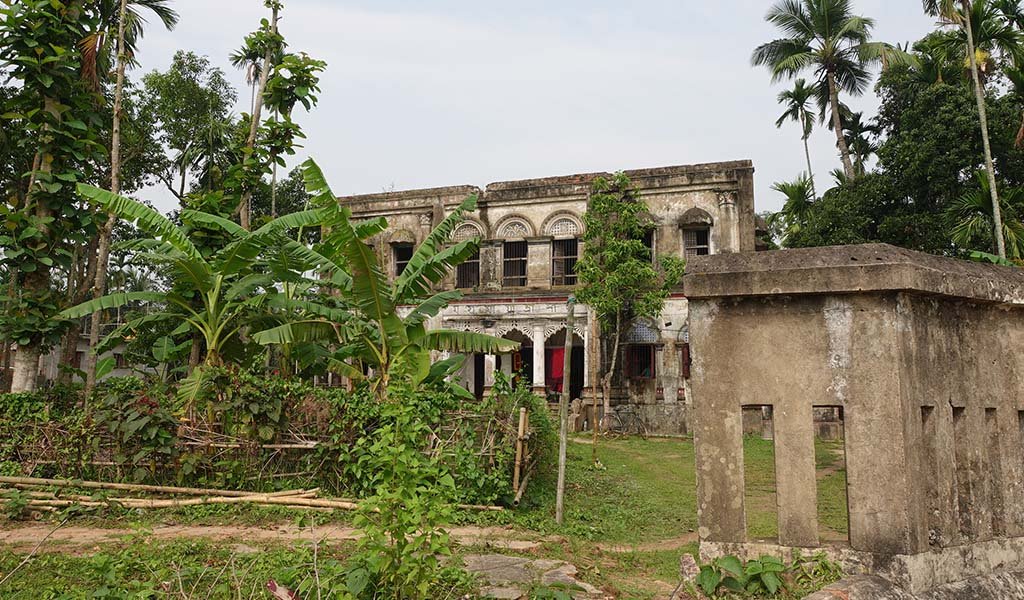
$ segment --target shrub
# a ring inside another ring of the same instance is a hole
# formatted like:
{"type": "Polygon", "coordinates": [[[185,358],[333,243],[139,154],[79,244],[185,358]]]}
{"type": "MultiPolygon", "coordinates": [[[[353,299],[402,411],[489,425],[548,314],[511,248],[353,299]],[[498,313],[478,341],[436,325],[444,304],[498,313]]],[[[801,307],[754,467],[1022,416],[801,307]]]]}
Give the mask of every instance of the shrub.
{"type": "Polygon", "coordinates": [[[135,377],[105,379],[95,390],[92,399],[96,424],[113,435],[115,446],[114,462],[132,469],[131,478],[141,482],[156,473],[159,467],[173,462],[179,453],[176,432],[178,422],[167,408],[168,399],[147,389],[141,380],[135,377]]]}

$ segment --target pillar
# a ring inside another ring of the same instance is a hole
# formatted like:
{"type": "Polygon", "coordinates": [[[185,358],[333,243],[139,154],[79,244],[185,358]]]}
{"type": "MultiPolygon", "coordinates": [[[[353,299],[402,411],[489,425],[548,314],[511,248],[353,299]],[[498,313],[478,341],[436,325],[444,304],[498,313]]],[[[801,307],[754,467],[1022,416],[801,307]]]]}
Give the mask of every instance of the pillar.
{"type": "MultiPolygon", "coordinates": [[[[492,354],[484,354],[484,386],[485,394],[490,392],[494,385],[495,381],[495,374],[497,359],[496,355],[492,354]]],[[[489,328],[484,332],[492,336],[496,336],[496,332],[493,328],[489,328]]]]}
{"type": "Polygon", "coordinates": [[[534,325],[532,334],[533,352],[533,392],[542,396],[546,393],[546,361],[544,329],[543,325],[534,325]]]}
{"type": "Polygon", "coordinates": [[[552,238],[548,236],[527,238],[528,247],[527,268],[527,286],[533,288],[546,288],[551,286],[551,271],[552,251],[551,244],[552,238]]]}

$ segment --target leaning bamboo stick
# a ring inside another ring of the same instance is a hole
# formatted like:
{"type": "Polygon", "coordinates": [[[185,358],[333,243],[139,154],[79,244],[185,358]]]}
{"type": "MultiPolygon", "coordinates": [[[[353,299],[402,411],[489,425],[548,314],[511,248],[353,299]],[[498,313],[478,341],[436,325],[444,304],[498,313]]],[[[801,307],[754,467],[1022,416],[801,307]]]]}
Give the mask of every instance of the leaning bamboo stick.
{"type": "Polygon", "coordinates": [[[157,493],[210,496],[221,496],[236,497],[251,496],[258,493],[253,492],[232,490],[223,490],[204,488],[195,488],[123,483],[60,479],[49,479],[24,477],[0,476],[0,483],[31,486],[69,487],[99,489],[109,489],[127,491],[137,491],[157,493]]]}
{"type": "Polygon", "coordinates": [[[527,420],[527,411],[526,407],[521,407],[519,413],[519,419],[515,450],[515,458],[513,478],[513,492],[515,493],[519,491],[523,454],[523,448],[525,432],[527,420]]]}
{"type": "MultiPolygon", "coordinates": [[[[179,499],[158,499],[112,498],[105,502],[79,500],[45,499],[29,500],[29,506],[68,506],[77,505],[91,507],[118,505],[128,508],[145,508],[154,509],[209,504],[222,504],[249,503],[265,505],[278,505],[296,508],[319,508],[345,510],[359,510],[359,504],[354,502],[313,498],[306,498],[291,496],[283,497],[251,495],[240,497],[219,497],[215,496],[199,498],[179,499]]],[[[503,511],[505,507],[482,505],[459,505],[460,509],[483,511],[503,511]]]]}

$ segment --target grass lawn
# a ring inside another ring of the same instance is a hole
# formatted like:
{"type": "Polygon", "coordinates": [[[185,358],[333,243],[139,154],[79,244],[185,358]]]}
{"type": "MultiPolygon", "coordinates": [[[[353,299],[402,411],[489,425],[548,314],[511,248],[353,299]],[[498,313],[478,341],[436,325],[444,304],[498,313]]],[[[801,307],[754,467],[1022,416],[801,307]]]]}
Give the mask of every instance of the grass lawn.
{"type": "MultiPolygon", "coordinates": [[[[679,556],[696,550],[696,483],[692,441],[676,439],[600,439],[597,447],[598,467],[593,464],[590,437],[578,437],[569,444],[564,526],[554,522],[555,480],[553,471],[532,479],[525,501],[517,510],[498,513],[461,513],[457,525],[512,526],[512,536],[542,540],[540,547],[518,552],[523,555],[567,560],[578,567],[582,579],[628,599],[666,598],[678,582],[679,556]]],[[[294,576],[294,570],[310,567],[310,544],[253,542],[239,539],[205,540],[186,539],[153,541],[140,534],[74,554],[43,554],[23,567],[0,591],[2,598],[62,598],[92,597],[93,592],[121,588],[129,581],[133,590],[155,589],[157,596],[191,597],[179,589],[211,590],[208,598],[268,597],[262,590],[269,578],[294,576]]],[[[283,508],[222,505],[77,517],[68,525],[103,527],[152,527],[158,524],[270,526],[294,520],[298,513],[283,508]]],[[[744,442],[747,486],[748,535],[769,539],[777,535],[773,442],[747,437],[744,442]]],[[[839,540],[846,532],[845,476],[841,444],[820,442],[815,446],[819,473],[819,514],[824,536],[839,540]]],[[[321,551],[321,560],[342,560],[352,549],[352,542],[339,542],[321,551]]],[[[20,562],[23,556],[0,550],[0,579],[20,562]]],[[[310,513],[316,522],[346,523],[349,513],[310,513]]],[[[491,549],[459,547],[458,552],[495,552],[491,549]]],[[[129,597],[115,593],[106,597],[129,597]]]]}

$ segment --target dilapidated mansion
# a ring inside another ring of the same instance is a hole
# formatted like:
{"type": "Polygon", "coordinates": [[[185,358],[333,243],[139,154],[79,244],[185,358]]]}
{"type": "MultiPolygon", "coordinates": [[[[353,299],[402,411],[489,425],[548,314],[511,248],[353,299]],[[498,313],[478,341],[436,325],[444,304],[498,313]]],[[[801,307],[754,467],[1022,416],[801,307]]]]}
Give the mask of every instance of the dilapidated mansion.
{"type": "MultiPolygon", "coordinates": [[[[446,285],[464,291],[465,297],[451,305],[436,318],[432,326],[492,334],[521,342],[520,350],[508,356],[475,355],[465,362],[461,376],[465,386],[480,397],[494,384],[496,370],[528,378],[536,393],[545,394],[561,388],[568,299],[576,283],[575,264],[584,251],[583,221],[593,180],[604,173],[587,174],[493,183],[483,189],[468,185],[382,193],[342,198],[357,218],[386,217],[390,228],[370,241],[390,275],[397,276],[432,228],[469,195],[478,195],[478,208],[454,233],[456,239],[480,238],[480,253],[458,267],[446,285]]],[[[656,256],[690,256],[755,250],[755,218],[753,194],[753,167],[750,160],[625,171],[657,225],[649,242],[656,256]]],[[[612,407],[632,406],[651,432],[680,433],[686,430],[689,367],[687,302],[680,290],[670,296],[658,320],[634,322],[625,334],[612,407]]],[[[589,398],[599,350],[597,325],[586,306],[576,307],[569,386],[572,398],[589,398]]]]}

